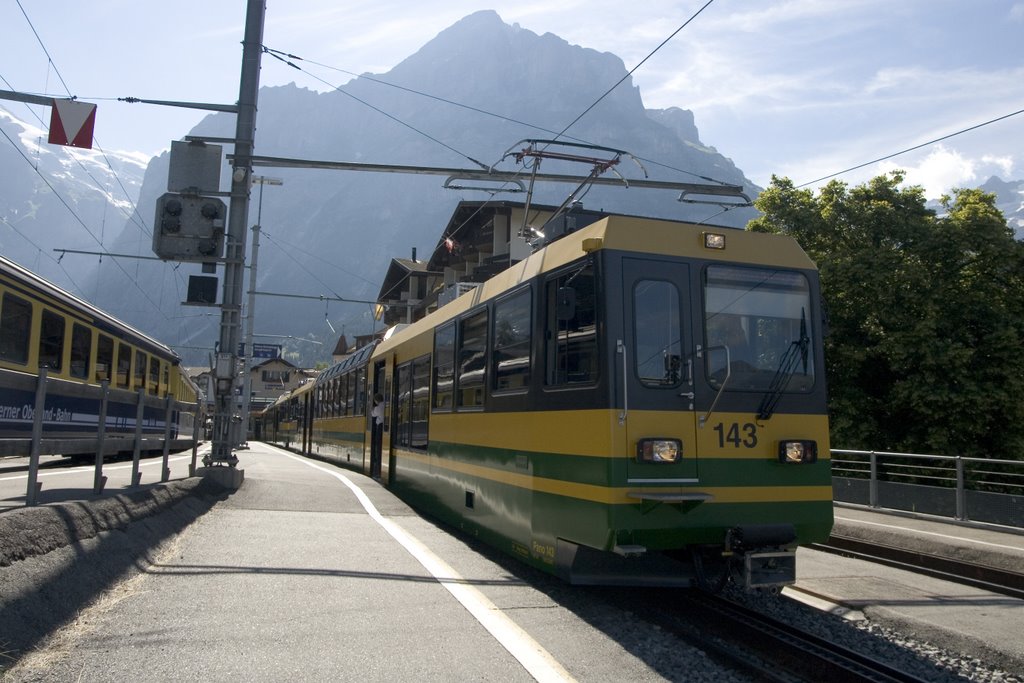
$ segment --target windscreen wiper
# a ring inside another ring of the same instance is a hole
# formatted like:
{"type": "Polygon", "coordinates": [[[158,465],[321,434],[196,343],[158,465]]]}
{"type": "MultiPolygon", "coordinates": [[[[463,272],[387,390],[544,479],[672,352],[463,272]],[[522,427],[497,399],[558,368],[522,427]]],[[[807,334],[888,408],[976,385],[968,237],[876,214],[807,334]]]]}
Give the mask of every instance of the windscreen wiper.
{"type": "Polygon", "coordinates": [[[771,381],[758,409],[758,419],[765,420],[771,417],[790,380],[795,373],[797,365],[801,361],[804,374],[808,371],[808,353],[810,340],[807,333],[805,310],[801,307],[800,335],[799,339],[792,342],[780,361],[779,366],[771,381]]]}

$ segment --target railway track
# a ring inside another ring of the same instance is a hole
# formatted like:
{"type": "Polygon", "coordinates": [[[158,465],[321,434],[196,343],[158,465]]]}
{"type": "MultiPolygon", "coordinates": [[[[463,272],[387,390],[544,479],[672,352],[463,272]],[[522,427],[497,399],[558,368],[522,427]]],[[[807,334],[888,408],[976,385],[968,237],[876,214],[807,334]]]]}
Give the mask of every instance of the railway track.
{"type": "Polygon", "coordinates": [[[745,673],[756,680],[774,683],[795,683],[805,681],[836,683],[920,683],[933,680],[930,676],[920,677],[885,662],[823,638],[720,596],[711,595],[694,590],[675,593],[671,602],[662,591],[633,591],[610,596],[623,609],[642,614],[644,619],[706,653],[721,664],[745,673]]]}
{"type": "Polygon", "coordinates": [[[874,562],[997,593],[1024,600],[1024,574],[995,567],[976,564],[922,552],[868,542],[854,538],[832,535],[827,543],[807,546],[816,550],[874,562]]]}

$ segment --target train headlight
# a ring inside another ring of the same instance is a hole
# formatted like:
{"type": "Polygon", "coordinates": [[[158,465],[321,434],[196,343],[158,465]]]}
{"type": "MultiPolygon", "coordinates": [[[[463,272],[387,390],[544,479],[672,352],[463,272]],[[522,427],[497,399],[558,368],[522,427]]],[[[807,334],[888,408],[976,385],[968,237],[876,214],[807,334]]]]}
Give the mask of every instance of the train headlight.
{"type": "Polygon", "coordinates": [[[658,463],[672,463],[679,462],[682,457],[682,443],[679,439],[652,438],[640,440],[637,445],[637,462],[658,463]]]}
{"type": "Polygon", "coordinates": [[[725,250],[725,234],[713,233],[706,232],[702,233],[704,241],[704,247],[710,249],[725,250]]]}
{"type": "Polygon", "coordinates": [[[786,440],[779,443],[779,462],[784,463],[814,463],[817,459],[817,445],[815,441],[805,440],[786,440]]]}

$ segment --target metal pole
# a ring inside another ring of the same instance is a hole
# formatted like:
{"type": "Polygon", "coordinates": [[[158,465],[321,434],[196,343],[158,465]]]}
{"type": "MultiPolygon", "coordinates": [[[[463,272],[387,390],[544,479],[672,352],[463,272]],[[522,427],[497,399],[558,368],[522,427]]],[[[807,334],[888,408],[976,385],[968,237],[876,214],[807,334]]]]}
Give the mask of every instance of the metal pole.
{"type": "Polygon", "coordinates": [[[965,489],[965,480],[964,461],[962,456],[956,456],[955,462],[956,466],[956,519],[963,521],[967,520],[965,489]]]}
{"type": "Polygon", "coordinates": [[[877,455],[874,451],[870,451],[870,470],[869,493],[869,506],[873,508],[878,507],[878,468],[877,455]]]}
{"type": "Polygon", "coordinates": [[[138,398],[135,429],[135,441],[133,455],[131,482],[130,486],[135,487],[139,486],[141,480],[140,463],[141,450],[143,437],[145,387],[143,386],[138,388],[138,398]]]}
{"type": "Polygon", "coordinates": [[[244,431],[241,435],[241,442],[245,442],[250,431],[251,397],[251,377],[253,354],[253,346],[258,257],[262,207],[263,191],[264,185],[283,185],[283,180],[261,176],[253,176],[253,183],[260,185],[258,204],[257,223],[252,227],[253,235],[249,276],[249,285],[246,322],[246,331],[243,380],[244,384],[243,393],[243,405],[242,414],[244,431]]]}
{"type": "Polygon", "coordinates": [[[39,370],[35,400],[28,478],[26,496],[26,506],[34,506],[37,502],[37,494],[40,487],[37,480],[41,448],[42,432],[44,416],[48,369],[42,366],[39,370]]]}
{"type": "Polygon", "coordinates": [[[172,423],[172,414],[173,396],[168,392],[165,397],[165,428],[162,458],[161,482],[166,482],[170,479],[169,458],[169,452],[171,439],[172,423]]]}
{"type": "Polygon", "coordinates": [[[105,440],[106,424],[110,390],[109,389],[109,380],[101,380],[101,403],[98,417],[97,432],[97,451],[95,459],[94,488],[93,486],[94,494],[98,495],[102,493],[106,482],[106,477],[103,475],[102,470],[105,453],[105,440]]]}
{"type": "Polygon", "coordinates": [[[220,334],[215,373],[215,395],[214,438],[211,456],[212,464],[235,466],[239,460],[232,450],[234,395],[237,371],[237,348],[239,339],[242,290],[253,152],[262,48],[265,7],[264,0],[247,0],[247,9],[237,115],[226,251],[220,334]]]}

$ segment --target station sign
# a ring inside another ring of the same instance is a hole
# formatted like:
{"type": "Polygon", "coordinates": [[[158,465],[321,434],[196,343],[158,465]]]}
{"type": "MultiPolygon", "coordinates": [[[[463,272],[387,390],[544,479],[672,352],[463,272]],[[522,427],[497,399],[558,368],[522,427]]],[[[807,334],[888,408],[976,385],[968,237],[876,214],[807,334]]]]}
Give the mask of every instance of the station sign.
{"type": "MultiPolygon", "coordinates": [[[[282,346],[273,344],[266,344],[254,343],[252,356],[254,358],[273,359],[280,358],[282,346]]],[[[240,343],[238,349],[238,357],[245,357],[245,343],[240,343]]]]}

